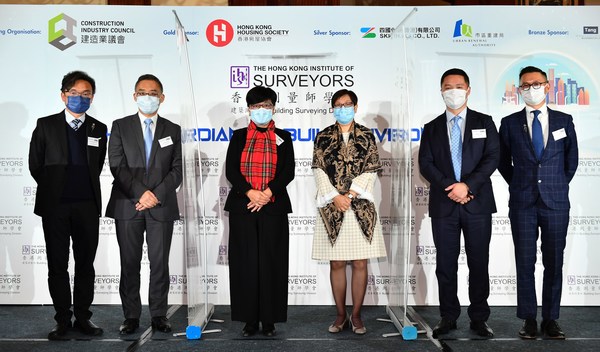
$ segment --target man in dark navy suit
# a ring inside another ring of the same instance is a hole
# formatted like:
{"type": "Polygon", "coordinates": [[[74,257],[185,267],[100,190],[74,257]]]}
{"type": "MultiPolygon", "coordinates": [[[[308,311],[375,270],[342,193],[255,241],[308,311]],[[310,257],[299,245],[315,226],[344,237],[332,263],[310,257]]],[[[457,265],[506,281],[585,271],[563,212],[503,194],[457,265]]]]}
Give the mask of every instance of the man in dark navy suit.
{"type": "Polygon", "coordinates": [[[63,77],[61,89],[61,98],[67,108],[59,113],[39,119],[31,137],[29,156],[29,165],[30,173],[37,183],[37,190],[34,213],[42,217],[42,224],[46,246],[48,269],[48,286],[56,313],[54,317],[57,323],[48,335],[48,339],[55,340],[61,339],[72,325],[71,318],[75,316],[74,326],[83,333],[89,335],[100,335],[104,332],[90,320],[92,313],[90,309],[94,295],[95,270],[93,266],[99,239],[99,218],[101,214],[101,193],[99,177],[103,166],[107,150],[107,126],[86,113],[93,99],[96,89],[94,80],[84,72],[74,70],[63,77]],[[70,279],[68,268],[69,255],[71,240],[75,265],[73,294],[71,294],[70,279]],[[71,308],[71,297],[73,297],[73,312],[71,308]]]}
{"type": "Polygon", "coordinates": [[[436,260],[436,274],[438,282],[441,320],[432,331],[435,338],[457,328],[456,321],[462,311],[457,294],[457,276],[461,229],[464,235],[465,248],[469,270],[469,305],[470,328],[481,337],[493,337],[493,330],[486,324],[491,311],[487,302],[489,294],[489,279],[488,268],[491,233],[491,214],[497,212],[490,177],[497,167],[499,159],[499,137],[492,117],[467,108],[467,100],[470,93],[469,77],[463,70],[455,68],[445,72],[441,79],[441,91],[446,107],[445,112],[425,125],[419,151],[420,174],[430,183],[429,214],[432,224],[432,231],[437,253],[436,260]]]}
{"type": "Polygon", "coordinates": [[[564,339],[564,334],[556,321],[559,317],[560,303],[562,287],[562,267],[569,217],[570,202],[568,196],[569,184],[575,173],[578,163],[578,146],[572,116],[561,112],[549,109],[546,105],[546,96],[549,90],[549,86],[546,73],[536,67],[529,66],[522,69],[519,75],[520,80],[519,93],[527,105],[524,109],[502,119],[500,130],[501,144],[501,156],[499,171],[509,185],[510,196],[509,207],[509,215],[515,249],[517,280],[517,316],[525,321],[518,335],[524,339],[535,339],[537,335],[537,303],[535,283],[536,244],[538,236],[538,228],[541,229],[541,245],[544,269],[542,300],[542,316],[541,331],[547,338],[564,339]]]}

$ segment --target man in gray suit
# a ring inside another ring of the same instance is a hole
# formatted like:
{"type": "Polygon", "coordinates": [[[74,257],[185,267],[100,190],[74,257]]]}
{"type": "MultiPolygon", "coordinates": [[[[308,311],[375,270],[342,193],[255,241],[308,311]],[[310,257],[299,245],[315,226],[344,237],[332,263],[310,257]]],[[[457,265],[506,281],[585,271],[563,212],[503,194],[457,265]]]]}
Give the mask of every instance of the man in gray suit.
{"type": "Polygon", "coordinates": [[[138,113],[113,121],[108,150],[110,168],[114,178],[112,190],[106,213],[107,217],[115,218],[117,238],[120,250],[121,273],[119,290],[121,298],[125,320],[120,327],[120,334],[132,334],[139,326],[139,319],[141,314],[140,283],[140,267],[145,231],[150,266],[149,307],[152,319],[152,328],[164,332],[171,332],[171,326],[166,316],[169,285],[169,255],[174,223],[180,217],[176,196],[176,189],[182,181],[182,165],[181,130],[179,126],[158,115],[159,105],[164,101],[163,86],[159,79],[153,75],[145,74],[138,78],[133,96],[138,106],[138,113]]]}

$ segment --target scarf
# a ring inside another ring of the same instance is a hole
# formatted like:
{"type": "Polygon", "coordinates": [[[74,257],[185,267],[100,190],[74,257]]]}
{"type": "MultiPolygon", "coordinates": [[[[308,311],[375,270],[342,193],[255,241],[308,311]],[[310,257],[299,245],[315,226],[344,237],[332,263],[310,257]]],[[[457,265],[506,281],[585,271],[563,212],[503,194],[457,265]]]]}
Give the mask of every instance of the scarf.
{"type": "MultiPolygon", "coordinates": [[[[330,181],[340,194],[346,194],[349,190],[353,179],[363,173],[376,172],[381,169],[375,138],[369,129],[361,125],[355,123],[350,127],[348,142],[344,142],[340,127],[337,123],[319,132],[315,140],[312,168],[321,168],[328,176],[330,181]]],[[[355,198],[351,204],[351,209],[354,213],[364,236],[371,243],[376,223],[377,215],[375,206],[370,200],[355,198]]],[[[319,208],[320,215],[325,225],[331,245],[335,245],[343,220],[344,212],[338,211],[332,202],[324,207],[319,208]]]]}
{"type": "MultiPolygon", "coordinates": [[[[242,174],[254,189],[262,191],[268,188],[268,184],[275,176],[277,160],[277,150],[275,128],[274,121],[271,120],[265,129],[259,129],[252,120],[247,129],[246,143],[241,154],[241,159],[240,168],[242,174]]],[[[274,197],[272,197],[270,202],[274,202],[274,197]]]]}

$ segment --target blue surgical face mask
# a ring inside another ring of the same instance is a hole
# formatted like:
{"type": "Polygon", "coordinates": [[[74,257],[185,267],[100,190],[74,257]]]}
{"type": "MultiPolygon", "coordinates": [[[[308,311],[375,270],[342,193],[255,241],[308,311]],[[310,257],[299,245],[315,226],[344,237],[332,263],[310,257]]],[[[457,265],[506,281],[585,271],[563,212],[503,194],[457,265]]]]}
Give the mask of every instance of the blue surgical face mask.
{"type": "Polygon", "coordinates": [[[139,109],[142,113],[149,115],[156,113],[160,105],[159,98],[148,95],[146,96],[138,96],[136,101],[139,109]]]}
{"type": "Polygon", "coordinates": [[[334,108],[333,112],[334,116],[338,123],[342,124],[340,125],[345,125],[351,123],[354,118],[355,114],[354,107],[341,107],[337,108],[334,108]]]}
{"type": "Polygon", "coordinates": [[[67,98],[67,102],[66,107],[71,111],[77,114],[81,114],[86,112],[89,108],[91,103],[91,98],[88,98],[80,96],[68,96],[67,98]]]}
{"type": "Polygon", "coordinates": [[[270,109],[259,108],[259,109],[250,110],[250,116],[251,120],[255,122],[255,124],[259,125],[263,125],[268,124],[272,119],[273,113],[274,112],[270,109]]]}

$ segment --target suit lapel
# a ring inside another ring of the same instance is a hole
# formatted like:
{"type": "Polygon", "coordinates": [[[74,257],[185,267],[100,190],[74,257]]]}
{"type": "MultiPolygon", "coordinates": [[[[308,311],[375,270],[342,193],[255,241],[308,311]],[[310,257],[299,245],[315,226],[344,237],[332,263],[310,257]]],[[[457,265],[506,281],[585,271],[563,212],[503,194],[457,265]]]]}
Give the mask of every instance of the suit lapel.
{"type": "Polygon", "coordinates": [[[64,110],[63,113],[59,113],[56,117],[55,121],[52,126],[54,130],[49,136],[56,136],[60,146],[60,155],[64,157],[64,162],[67,163],[68,161],[68,154],[69,156],[67,137],[66,128],[65,123],[66,125],[65,118],[66,110],[64,110]]]}
{"type": "Polygon", "coordinates": [[[546,150],[550,148],[554,148],[556,145],[554,138],[554,136],[552,132],[557,130],[560,129],[559,123],[556,118],[552,118],[554,114],[554,111],[548,108],[547,107],[548,119],[548,136],[547,140],[546,145],[542,154],[542,160],[546,154],[546,150]]]}
{"type": "Polygon", "coordinates": [[[525,143],[529,148],[530,152],[530,156],[535,160],[537,160],[537,158],[534,150],[528,125],[526,108],[525,110],[525,107],[521,112],[518,121],[518,127],[521,131],[522,138],[524,139],[525,143]]]}
{"type": "Polygon", "coordinates": [[[145,166],[145,149],[141,125],[140,120],[138,114],[135,114],[130,116],[129,122],[129,126],[128,126],[136,141],[139,149],[139,154],[145,166]]]}
{"type": "Polygon", "coordinates": [[[452,158],[450,148],[450,142],[448,134],[448,124],[445,111],[443,114],[438,117],[438,129],[437,127],[438,134],[435,139],[440,141],[444,155],[443,156],[446,174],[448,172],[453,175],[454,171],[452,163],[452,158]]]}
{"type": "Polygon", "coordinates": [[[149,164],[151,165],[159,148],[160,148],[158,141],[162,138],[164,134],[165,126],[163,121],[163,117],[157,116],[157,120],[156,125],[152,146],[151,152],[149,160],[149,164]]]}
{"type": "Polygon", "coordinates": [[[469,110],[468,107],[465,116],[465,126],[463,139],[462,144],[462,155],[465,156],[464,152],[465,150],[469,150],[471,142],[472,142],[472,131],[474,128],[475,120],[469,110]]]}

